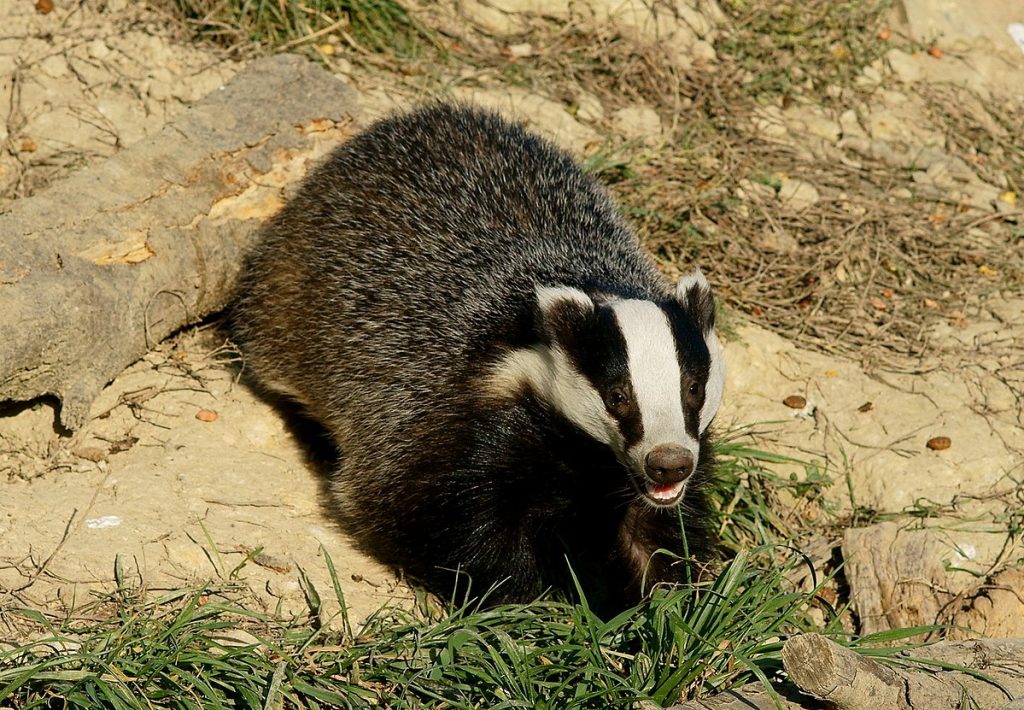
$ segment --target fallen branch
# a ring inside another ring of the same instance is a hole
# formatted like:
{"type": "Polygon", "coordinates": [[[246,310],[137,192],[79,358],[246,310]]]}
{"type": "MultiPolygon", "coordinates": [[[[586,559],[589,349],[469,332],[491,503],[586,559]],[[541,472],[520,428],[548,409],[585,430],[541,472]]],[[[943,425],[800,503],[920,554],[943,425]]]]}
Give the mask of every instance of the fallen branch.
{"type": "Polygon", "coordinates": [[[26,401],[53,395],[61,401],[60,421],[70,431],[85,423],[93,399],[106,384],[159,340],[225,306],[245,251],[261,221],[280,206],[282,189],[304,175],[306,164],[344,138],[346,122],[356,107],[353,92],[323,69],[297,57],[284,55],[257,61],[165,127],[161,133],[123,150],[105,162],[84,169],[33,197],[19,200],[0,219],[0,314],[5,330],[0,342],[0,401],[26,401]]]}
{"type": "Polygon", "coordinates": [[[997,639],[940,643],[906,652],[896,658],[910,662],[917,658],[925,662],[918,667],[932,667],[932,671],[882,664],[839,645],[818,634],[806,634],[788,639],[781,652],[784,666],[790,678],[801,690],[837,710],[878,710],[884,708],[908,710],[952,710],[964,707],[1003,708],[1015,699],[1024,698],[1024,639],[997,639]],[[964,702],[969,698],[973,705],[964,702]]]}

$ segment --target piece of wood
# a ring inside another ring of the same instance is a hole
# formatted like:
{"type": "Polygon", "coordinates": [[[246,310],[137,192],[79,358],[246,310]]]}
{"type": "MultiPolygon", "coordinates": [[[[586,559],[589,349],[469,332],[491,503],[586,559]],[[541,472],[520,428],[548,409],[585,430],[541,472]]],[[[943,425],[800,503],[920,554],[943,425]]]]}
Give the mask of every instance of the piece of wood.
{"type": "Polygon", "coordinates": [[[107,383],[161,339],[225,306],[246,250],[262,221],[282,204],[282,190],[303,176],[308,163],[342,140],[356,108],[355,92],[322,68],[298,57],[284,55],[258,60],[153,136],[30,197],[16,201],[0,220],[0,401],[28,401],[49,395],[60,399],[60,424],[72,431],[84,424],[93,399],[107,383]]]}
{"type": "MultiPolygon", "coordinates": [[[[666,710],[802,710],[820,705],[816,701],[814,706],[807,704],[808,698],[802,698],[805,702],[789,697],[778,689],[777,696],[773,696],[764,686],[758,683],[754,683],[709,697],[696,700],[692,700],[672,706],[666,710]]],[[[635,706],[633,710],[646,710],[635,706]]]]}
{"type": "Polygon", "coordinates": [[[892,670],[843,647],[817,634],[806,634],[789,639],[784,645],[782,655],[785,669],[795,684],[808,694],[825,701],[837,708],[861,707],[863,702],[869,701],[879,708],[905,709],[903,680],[892,670]]]}
{"type": "Polygon", "coordinates": [[[782,656],[784,667],[790,678],[801,690],[837,710],[876,710],[883,708],[906,710],[954,710],[964,707],[1001,708],[1024,697],[1024,639],[1007,639],[943,642],[901,654],[902,659],[926,659],[934,662],[935,672],[882,664],[839,645],[818,634],[805,634],[788,639],[783,648],[782,656]],[[949,664],[973,671],[948,669],[949,664]],[[963,703],[968,696],[975,705],[963,703]]]}

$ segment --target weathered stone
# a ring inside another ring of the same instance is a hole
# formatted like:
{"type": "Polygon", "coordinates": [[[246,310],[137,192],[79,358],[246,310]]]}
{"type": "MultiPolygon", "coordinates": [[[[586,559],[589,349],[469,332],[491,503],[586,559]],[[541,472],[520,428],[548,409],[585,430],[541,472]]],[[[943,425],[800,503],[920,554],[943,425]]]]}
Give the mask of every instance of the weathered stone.
{"type": "Polygon", "coordinates": [[[589,146],[599,142],[599,136],[593,129],[580,123],[566,109],[564,105],[545,97],[512,87],[504,87],[495,89],[483,88],[461,87],[452,92],[455,98],[467,100],[523,120],[559,144],[578,155],[582,155],[589,146]]]}
{"type": "MultiPolygon", "coordinates": [[[[948,520],[940,528],[936,520],[930,529],[907,529],[904,524],[895,522],[880,523],[866,528],[852,528],[845,531],[842,547],[845,563],[844,570],[863,633],[944,622],[949,603],[959,594],[973,594],[983,580],[979,578],[1005,551],[1006,534],[1001,532],[980,532],[958,521],[948,520]]],[[[976,620],[975,616],[965,615],[963,620],[976,620]]]]}
{"type": "Polygon", "coordinates": [[[1009,568],[986,580],[969,596],[966,603],[960,605],[960,610],[952,616],[951,622],[954,626],[950,633],[950,638],[969,638],[979,636],[990,638],[1024,638],[1024,568],[1009,568]]]}
{"type": "Polygon", "coordinates": [[[921,79],[924,73],[919,63],[919,56],[909,54],[899,49],[893,49],[886,56],[886,60],[890,68],[899,80],[905,83],[911,84],[921,79]]]}
{"type": "Polygon", "coordinates": [[[620,109],[612,113],[612,124],[617,133],[629,140],[637,140],[649,146],[660,144],[663,140],[663,131],[660,117],[654,109],[643,105],[637,105],[620,109]]]}
{"type": "Polygon", "coordinates": [[[779,199],[790,207],[799,210],[805,209],[817,203],[820,198],[820,194],[816,187],[805,181],[794,179],[784,179],[778,194],[779,199]]]}
{"type": "Polygon", "coordinates": [[[601,121],[604,117],[604,110],[603,106],[598,98],[592,94],[581,89],[577,94],[576,99],[577,106],[576,117],[581,120],[591,123],[601,121]]]}

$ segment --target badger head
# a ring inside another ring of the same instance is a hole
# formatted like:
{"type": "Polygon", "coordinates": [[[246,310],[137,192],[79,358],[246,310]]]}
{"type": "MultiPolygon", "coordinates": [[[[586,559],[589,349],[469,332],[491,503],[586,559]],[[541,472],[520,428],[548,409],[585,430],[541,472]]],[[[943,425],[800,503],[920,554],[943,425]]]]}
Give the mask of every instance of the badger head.
{"type": "Polygon", "coordinates": [[[687,480],[696,469],[706,432],[719,407],[724,388],[724,364],[720,343],[714,332],[714,301],[706,279],[698,270],[681,278],[671,296],[660,302],[609,297],[593,297],[576,288],[555,285],[536,288],[536,326],[540,343],[533,348],[516,351],[506,357],[497,370],[505,384],[526,384],[548,406],[591,437],[609,446],[628,473],[635,490],[652,506],[672,506],[682,499],[687,480]]]}

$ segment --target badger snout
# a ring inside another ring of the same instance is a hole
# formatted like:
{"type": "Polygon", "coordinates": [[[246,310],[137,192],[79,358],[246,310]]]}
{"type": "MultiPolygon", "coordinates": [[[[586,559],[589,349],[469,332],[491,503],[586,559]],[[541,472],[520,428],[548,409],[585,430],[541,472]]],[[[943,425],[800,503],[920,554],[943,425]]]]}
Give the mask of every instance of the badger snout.
{"type": "Polygon", "coordinates": [[[656,483],[677,483],[683,481],[690,476],[694,469],[694,456],[691,450],[683,446],[675,444],[662,444],[651,450],[645,458],[645,470],[648,476],[656,483]]]}
{"type": "Polygon", "coordinates": [[[695,469],[695,455],[689,448],[678,444],[662,444],[655,447],[645,456],[644,467],[647,478],[644,491],[649,499],[657,505],[672,505],[681,498],[686,481],[695,469]]]}

